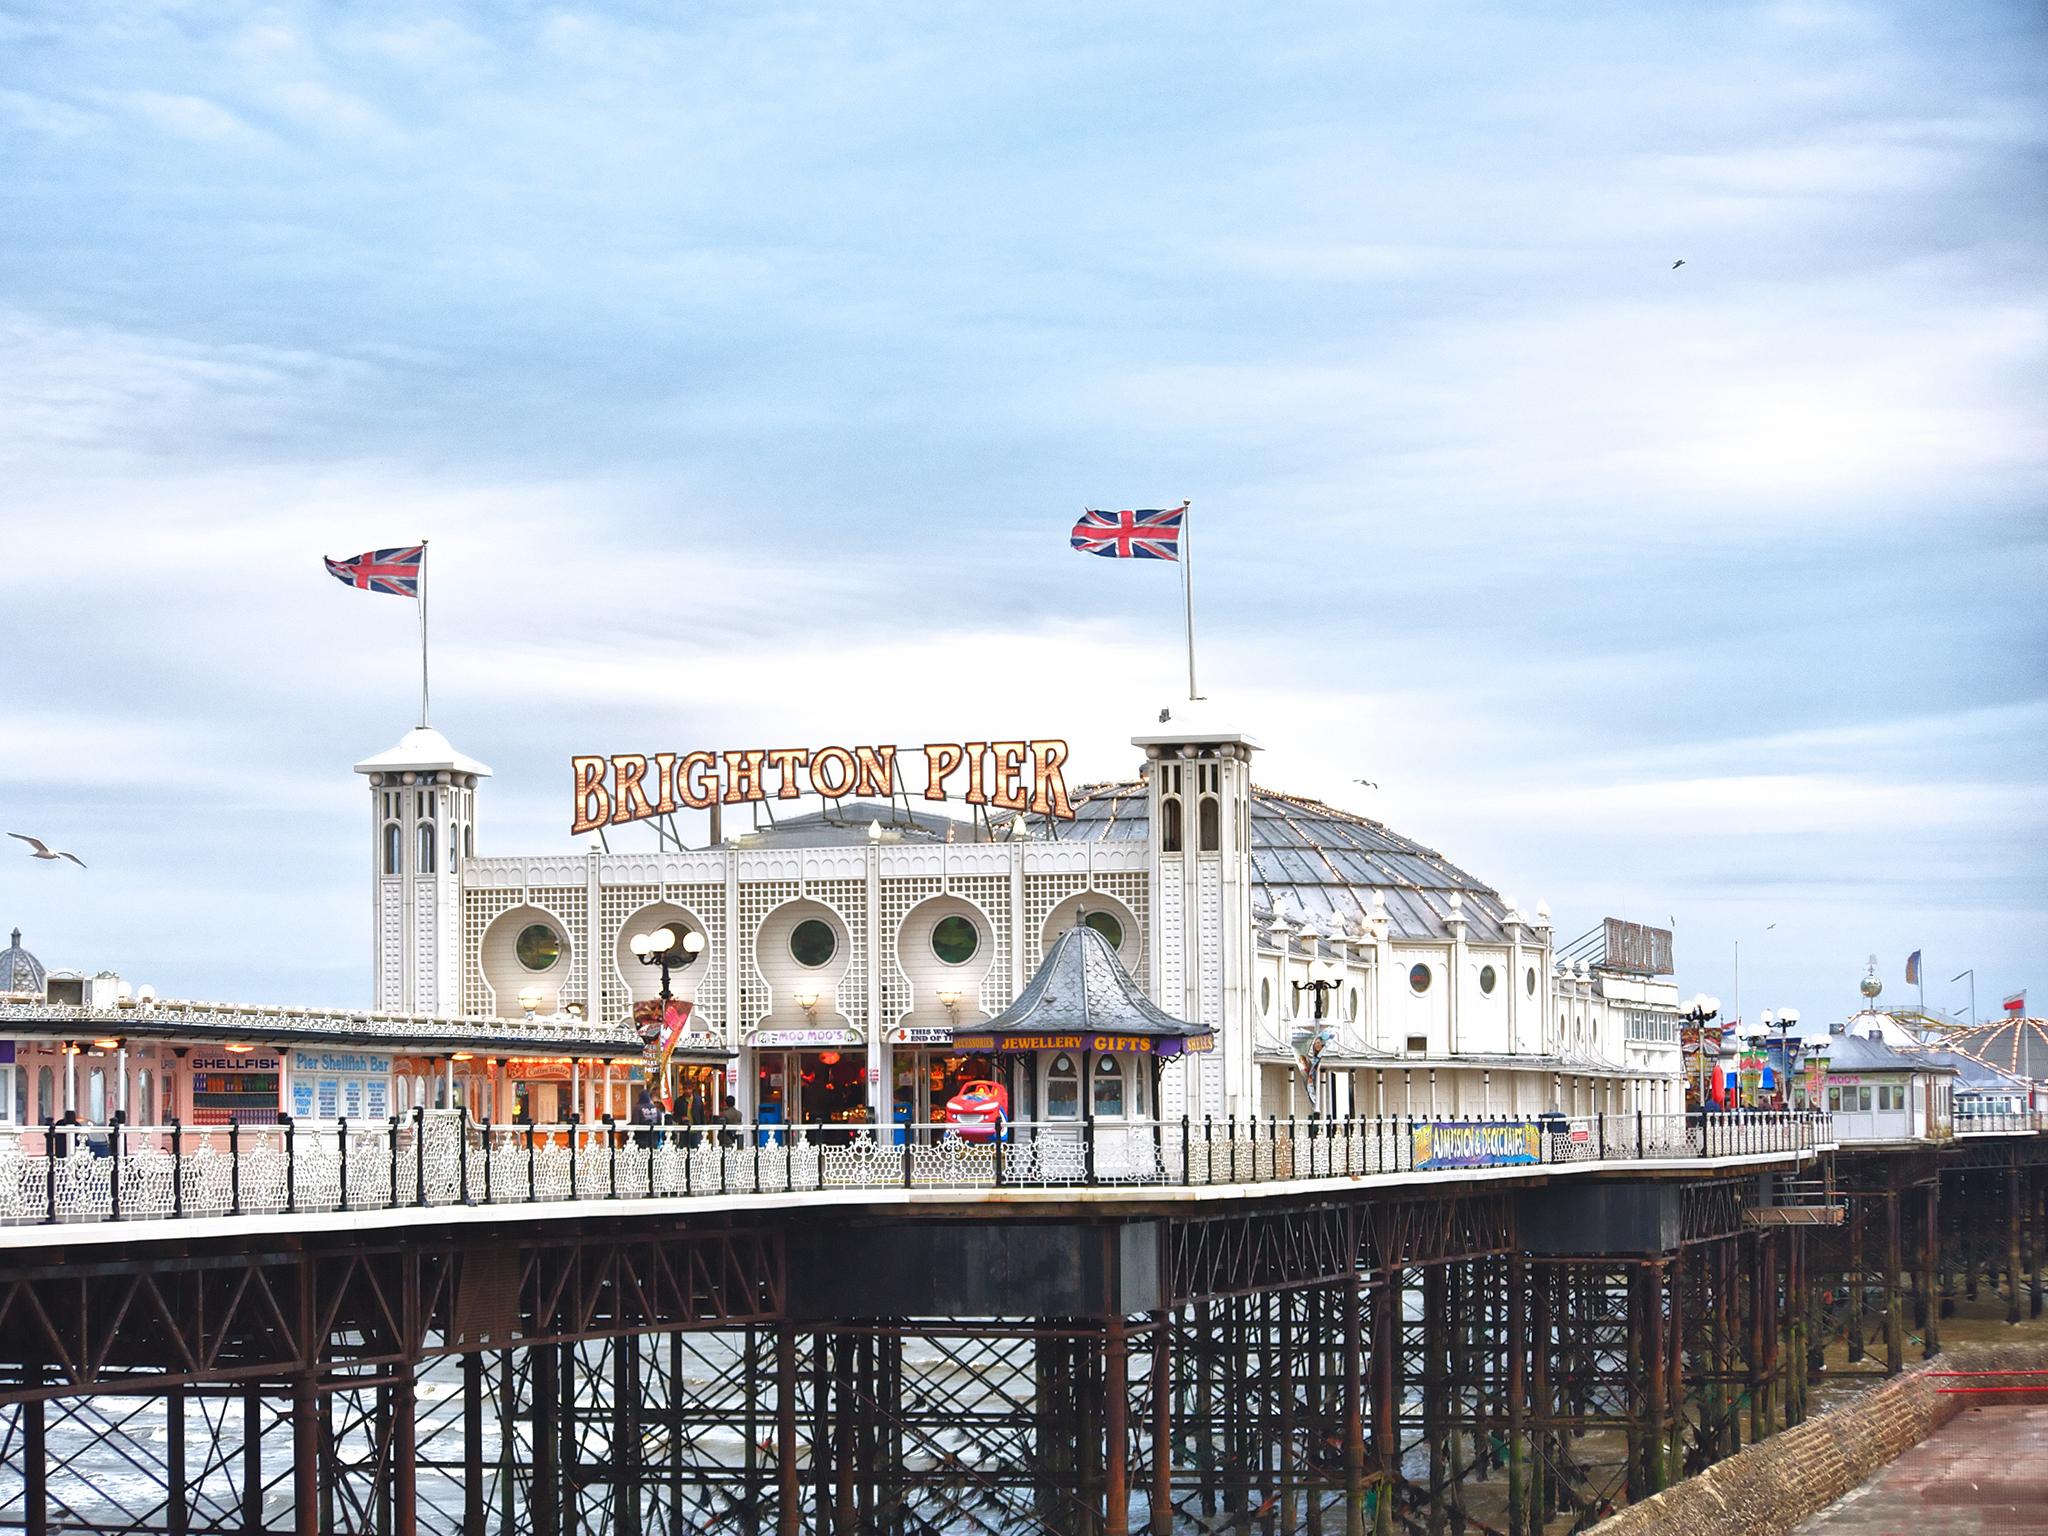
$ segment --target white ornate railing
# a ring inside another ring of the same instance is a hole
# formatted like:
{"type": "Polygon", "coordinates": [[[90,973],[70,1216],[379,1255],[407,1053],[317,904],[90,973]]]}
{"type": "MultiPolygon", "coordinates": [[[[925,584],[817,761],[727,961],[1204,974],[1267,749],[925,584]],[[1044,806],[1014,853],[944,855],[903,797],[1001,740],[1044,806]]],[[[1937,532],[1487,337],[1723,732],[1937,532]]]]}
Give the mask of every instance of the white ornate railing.
{"type": "Polygon", "coordinates": [[[1711,1115],[1508,1116],[1006,1123],[995,1139],[943,1125],[862,1128],[776,1126],[476,1125],[454,1111],[419,1112],[386,1121],[210,1127],[51,1126],[0,1129],[0,1224],[140,1219],[841,1190],[1203,1186],[1506,1167],[1684,1158],[1735,1158],[1814,1149],[1830,1141],[1828,1116],[1808,1112],[1711,1115]]]}
{"type": "Polygon", "coordinates": [[[1959,1108],[1952,1117],[1952,1130],[1956,1136],[2020,1134],[2048,1130],[2048,1111],[2040,1110],[1986,1112],[1972,1112],[1959,1108]]]}

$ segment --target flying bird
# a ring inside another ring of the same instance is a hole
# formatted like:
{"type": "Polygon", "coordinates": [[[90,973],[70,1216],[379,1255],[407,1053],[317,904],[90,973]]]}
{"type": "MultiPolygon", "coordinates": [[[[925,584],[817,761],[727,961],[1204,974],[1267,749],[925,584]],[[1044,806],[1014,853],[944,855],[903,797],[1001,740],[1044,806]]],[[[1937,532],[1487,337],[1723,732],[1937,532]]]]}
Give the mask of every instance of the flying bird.
{"type": "Polygon", "coordinates": [[[69,860],[83,868],[87,867],[76,855],[67,851],[50,849],[42,840],[23,834],[10,832],[7,835],[29,844],[32,858],[48,861],[53,861],[60,858],[69,860]]]}
{"type": "Polygon", "coordinates": [[[1671,270],[1675,270],[1687,264],[1684,259],[1680,258],[1673,262],[1671,270]]]}
{"type": "Polygon", "coordinates": [[[1379,787],[1375,781],[1371,781],[1360,778],[1353,781],[1353,782],[1364,786],[1376,789],[1379,787]]]}

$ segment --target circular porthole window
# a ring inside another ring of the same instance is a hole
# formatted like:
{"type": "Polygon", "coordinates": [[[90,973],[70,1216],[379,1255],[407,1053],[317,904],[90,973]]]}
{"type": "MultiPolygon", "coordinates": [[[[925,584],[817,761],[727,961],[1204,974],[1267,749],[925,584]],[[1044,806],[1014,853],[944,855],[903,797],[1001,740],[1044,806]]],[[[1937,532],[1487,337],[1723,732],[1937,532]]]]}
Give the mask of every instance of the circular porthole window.
{"type": "Polygon", "coordinates": [[[1525,975],[1525,988],[1528,995],[1535,996],[1537,988],[1537,974],[1534,967],[1529,967],[1525,975]]]}
{"type": "Polygon", "coordinates": [[[543,972],[553,968],[561,958],[561,941],[559,935],[547,924],[535,923],[524,927],[517,936],[515,942],[515,955],[521,965],[530,971],[543,972]]]}
{"type": "Polygon", "coordinates": [[[1084,919],[1085,925],[1100,933],[1113,948],[1120,949],[1123,941],[1123,926],[1113,914],[1103,911],[1093,911],[1086,914],[1084,919]]]}
{"type": "Polygon", "coordinates": [[[1272,985],[1270,979],[1262,979],[1260,983],[1260,1011],[1263,1016],[1270,1016],[1272,1009],[1272,985]]]}
{"type": "Polygon", "coordinates": [[[1491,965],[1481,966],[1478,979],[1482,994],[1490,996],[1495,990],[1498,979],[1497,970],[1491,965]]]}
{"type": "Polygon", "coordinates": [[[837,941],[835,932],[828,923],[820,919],[808,918],[796,924],[790,934],[789,945],[790,954],[799,964],[808,968],[819,968],[830,962],[836,953],[837,941]]]}
{"type": "Polygon", "coordinates": [[[1412,966],[1408,979],[1412,990],[1418,994],[1427,992],[1431,984],[1432,976],[1430,968],[1424,964],[1418,963],[1412,966]]]}
{"type": "Polygon", "coordinates": [[[931,936],[931,949],[939,960],[948,965],[960,965],[973,958],[979,948],[980,938],[979,930],[971,920],[958,914],[942,917],[934,926],[931,936]]]}

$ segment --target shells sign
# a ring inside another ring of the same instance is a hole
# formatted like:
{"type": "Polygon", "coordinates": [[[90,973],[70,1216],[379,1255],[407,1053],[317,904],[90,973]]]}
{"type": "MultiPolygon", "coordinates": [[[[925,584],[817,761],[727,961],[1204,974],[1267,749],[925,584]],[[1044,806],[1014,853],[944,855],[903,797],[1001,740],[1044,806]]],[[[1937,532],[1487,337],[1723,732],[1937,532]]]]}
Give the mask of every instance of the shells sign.
{"type": "MultiPolygon", "coordinates": [[[[897,746],[874,746],[765,749],[572,757],[575,802],[572,835],[673,813],[678,809],[766,801],[772,775],[774,799],[795,800],[808,793],[833,801],[850,795],[888,799],[897,792],[897,746]]],[[[926,801],[948,801],[954,779],[964,773],[960,796],[963,803],[1069,819],[1074,816],[1062,772],[1069,750],[1064,740],[929,743],[915,750],[924,759],[926,801]]]]}

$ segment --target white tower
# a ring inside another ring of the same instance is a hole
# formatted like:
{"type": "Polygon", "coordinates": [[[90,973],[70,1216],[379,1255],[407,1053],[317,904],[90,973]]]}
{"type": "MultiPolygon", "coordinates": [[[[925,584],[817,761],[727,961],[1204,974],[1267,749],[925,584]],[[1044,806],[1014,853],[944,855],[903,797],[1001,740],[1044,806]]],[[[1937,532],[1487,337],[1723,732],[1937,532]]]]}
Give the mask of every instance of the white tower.
{"type": "Polygon", "coordinates": [[[1250,846],[1251,757],[1258,745],[1242,732],[1166,726],[1132,741],[1147,752],[1151,851],[1156,876],[1150,978],[1153,997],[1170,1013],[1214,1028],[1218,1047],[1211,1058],[1192,1058],[1186,1071],[1168,1074],[1164,1111],[1169,1115],[1250,1115],[1259,1112],[1249,1000],[1252,983],[1252,870],[1250,846]]]}
{"type": "Polygon", "coordinates": [[[354,765],[368,780],[372,812],[374,1009],[388,1012],[453,1014],[461,1009],[461,869],[474,850],[477,784],[490,769],[456,751],[439,731],[421,726],[409,731],[395,747],[354,765]]]}

